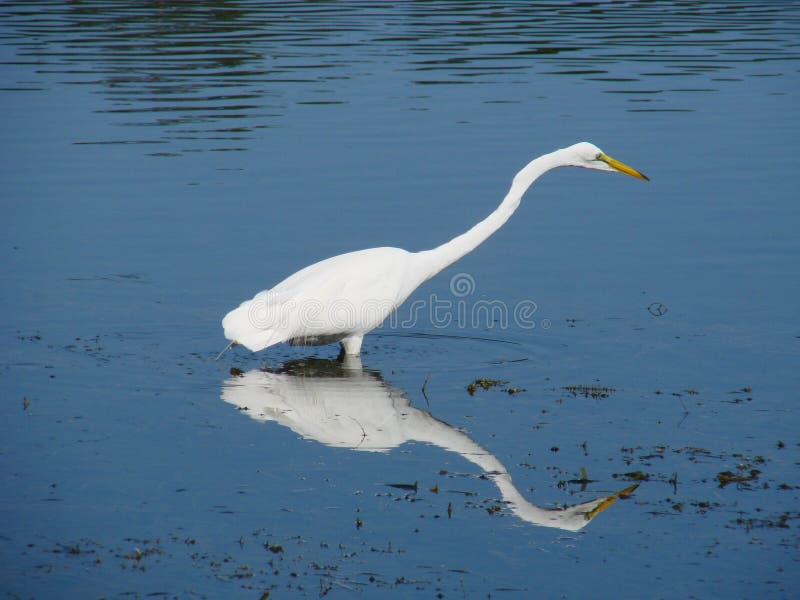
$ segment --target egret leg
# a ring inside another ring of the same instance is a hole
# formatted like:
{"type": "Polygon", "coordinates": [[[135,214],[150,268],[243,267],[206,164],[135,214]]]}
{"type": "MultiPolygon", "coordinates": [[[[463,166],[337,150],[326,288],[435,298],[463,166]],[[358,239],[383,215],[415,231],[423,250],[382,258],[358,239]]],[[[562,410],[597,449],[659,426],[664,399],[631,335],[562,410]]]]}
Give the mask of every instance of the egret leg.
{"type": "Polygon", "coordinates": [[[238,345],[238,344],[239,343],[234,340],[229,343],[217,356],[214,360],[217,361],[230,349],[238,345]]]}
{"type": "Polygon", "coordinates": [[[347,355],[351,355],[355,356],[359,355],[363,339],[363,335],[357,335],[342,339],[340,343],[342,350],[339,356],[347,355]]]}

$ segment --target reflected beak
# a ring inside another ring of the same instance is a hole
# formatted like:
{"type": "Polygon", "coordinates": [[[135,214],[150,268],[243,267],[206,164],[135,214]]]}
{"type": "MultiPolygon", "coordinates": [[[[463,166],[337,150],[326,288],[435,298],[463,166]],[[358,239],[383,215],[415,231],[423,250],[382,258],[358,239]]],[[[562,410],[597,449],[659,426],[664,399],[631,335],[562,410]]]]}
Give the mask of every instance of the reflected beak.
{"type": "Polygon", "coordinates": [[[585,521],[588,521],[592,519],[600,513],[605,510],[612,505],[617,501],[617,497],[613,496],[610,496],[603,499],[595,508],[588,512],[584,514],[585,521]]]}
{"type": "Polygon", "coordinates": [[[591,520],[601,512],[605,510],[612,505],[619,499],[626,499],[639,487],[638,483],[615,493],[615,495],[606,497],[593,509],[584,515],[587,521],[591,520]]]}
{"type": "Polygon", "coordinates": [[[633,177],[649,181],[648,177],[634,169],[610,157],[603,153],[600,153],[596,159],[604,162],[616,171],[633,177]]]}

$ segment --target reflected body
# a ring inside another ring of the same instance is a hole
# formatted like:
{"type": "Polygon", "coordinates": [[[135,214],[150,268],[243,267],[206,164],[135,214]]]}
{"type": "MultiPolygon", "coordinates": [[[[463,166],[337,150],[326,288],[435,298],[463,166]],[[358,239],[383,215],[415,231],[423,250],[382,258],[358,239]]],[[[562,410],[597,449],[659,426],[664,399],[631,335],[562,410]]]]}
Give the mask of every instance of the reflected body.
{"type": "Polygon", "coordinates": [[[496,210],[465,233],[434,249],[414,253],[391,247],[375,248],[339,255],[308,266],[269,289],[261,292],[226,315],[222,322],[225,335],[231,342],[229,347],[240,344],[255,352],[282,342],[294,345],[317,345],[340,342],[344,354],[359,355],[364,334],[381,324],[390,313],[402,304],[417,287],[474,249],[502,226],[516,210],[524,194],[536,179],[548,171],[558,167],[571,166],[625,174],[642,179],[648,179],[637,171],[607,156],[597,147],[585,141],[535,159],[525,166],[514,178],[507,194],[496,210]]]}
{"type": "Polygon", "coordinates": [[[347,357],[344,362],[316,359],[289,363],[278,372],[254,370],[228,379],[223,388],[221,398],[257,421],[273,421],[291,429],[302,437],[334,447],[373,452],[384,452],[411,441],[430,444],[458,454],[479,467],[498,488],[503,500],[514,514],[531,524],[573,531],[581,529],[595,516],[615,502],[617,498],[627,496],[635,487],[568,507],[548,509],[539,507],[525,499],[514,485],[510,475],[502,463],[463,432],[432,416],[429,412],[412,407],[403,392],[386,384],[377,373],[362,369],[358,357],[347,357]]]}

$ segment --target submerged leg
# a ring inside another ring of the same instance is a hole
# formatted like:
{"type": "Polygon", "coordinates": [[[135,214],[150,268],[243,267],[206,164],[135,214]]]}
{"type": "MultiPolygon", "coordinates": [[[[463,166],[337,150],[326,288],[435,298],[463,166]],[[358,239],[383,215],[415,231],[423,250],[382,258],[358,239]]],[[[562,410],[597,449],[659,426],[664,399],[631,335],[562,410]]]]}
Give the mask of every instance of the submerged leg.
{"type": "Polygon", "coordinates": [[[230,349],[238,345],[238,342],[234,340],[229,343],[217,356],[214,360],[217,361],[230,349]]]}
{"type": "Polygon", "coordinates": [[[361,344],[362,346],[363,335],[356,335],[341,340],[341,351],[339,356],[340,360],[344,355],[352,355],[356,356],[360,354],[361,344]]]}

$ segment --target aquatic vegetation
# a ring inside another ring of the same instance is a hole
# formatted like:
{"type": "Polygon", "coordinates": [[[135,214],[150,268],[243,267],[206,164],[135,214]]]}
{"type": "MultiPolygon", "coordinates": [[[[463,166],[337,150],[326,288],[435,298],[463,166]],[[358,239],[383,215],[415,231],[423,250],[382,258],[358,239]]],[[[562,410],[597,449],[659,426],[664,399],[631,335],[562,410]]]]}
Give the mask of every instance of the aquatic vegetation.
{"type": "Polygon", "coordinates": [[[606,398],[611,394],[616,391],[614,388],[591,384],[593,385],[571,385],[563,386],[562,388],[574,396],[590,397],[595,399],[606,398]]]}
{"type": "Polygon", "coordinates": [[[496,387],[505,385],[509,382],[495,379],[485,378],[477,378],[466,386],[466,391],[473,396],[478,389],[487,390],[496,387]]]}

